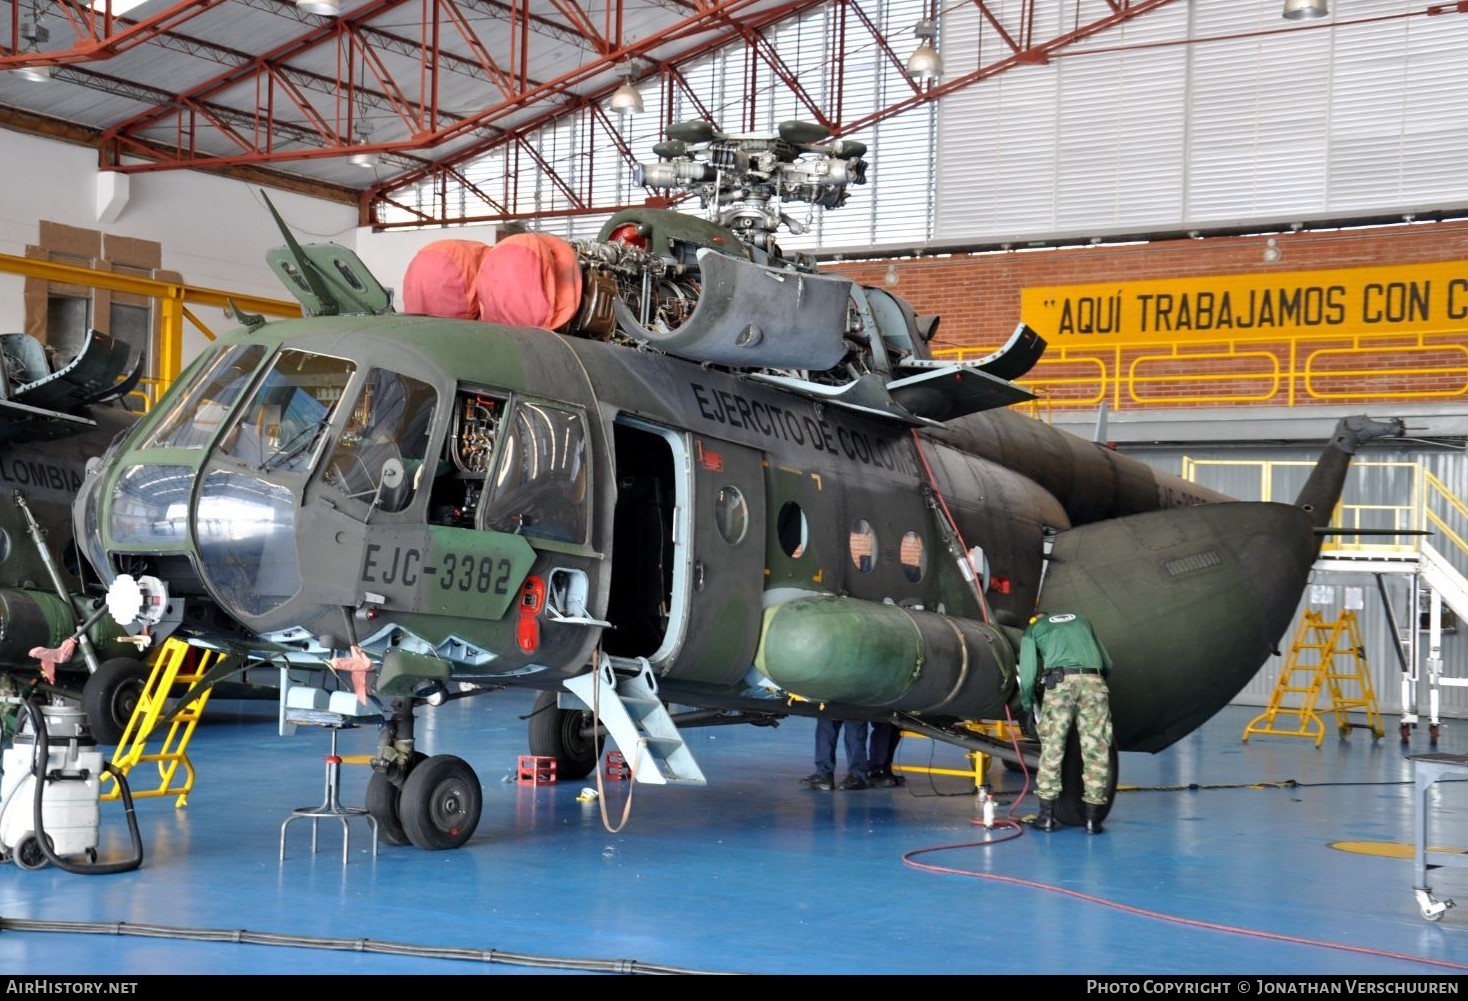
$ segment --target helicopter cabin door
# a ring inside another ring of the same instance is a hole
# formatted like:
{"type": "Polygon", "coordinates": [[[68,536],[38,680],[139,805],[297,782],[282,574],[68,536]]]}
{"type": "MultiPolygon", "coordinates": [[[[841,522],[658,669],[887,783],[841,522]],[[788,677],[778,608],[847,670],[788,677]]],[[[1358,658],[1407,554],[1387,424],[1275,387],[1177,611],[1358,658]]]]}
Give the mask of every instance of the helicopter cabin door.
{"type": "Polygon", "coordinates": [[[617,497],[613,534],[611,586],[607,618],[615,626],[604,634],[604,651],[618,657],[646,657],[657,675],[718,685],[735,683],[745,675],[754,658],[761,618],[764,576],[763,525],[765,498],[762,452],[625,416],[614,424],[617,478],[617,497]]]}

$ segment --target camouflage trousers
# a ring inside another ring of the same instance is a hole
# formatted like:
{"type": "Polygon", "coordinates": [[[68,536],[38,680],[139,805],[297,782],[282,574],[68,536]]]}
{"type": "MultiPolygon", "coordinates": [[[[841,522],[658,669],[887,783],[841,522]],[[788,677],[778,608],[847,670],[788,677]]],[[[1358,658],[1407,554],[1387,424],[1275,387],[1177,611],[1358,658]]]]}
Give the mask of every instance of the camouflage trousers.
{"type": "Polygon", "coordinates": [[[1062,765],[1069,730],[1073,721],[1076,727],[1083,761],[1082,776],[1084,801],[1098,805],[1106,803],[1109,780],[1109,749],[1112,739],[1112,726],[1107,683],[1099,674],[1068,675],[1055,687],[1045,692],[1035,730],[1042,744],[1035,790],[1040,799],[1056,800],[1062,792],[1062,765]]]}

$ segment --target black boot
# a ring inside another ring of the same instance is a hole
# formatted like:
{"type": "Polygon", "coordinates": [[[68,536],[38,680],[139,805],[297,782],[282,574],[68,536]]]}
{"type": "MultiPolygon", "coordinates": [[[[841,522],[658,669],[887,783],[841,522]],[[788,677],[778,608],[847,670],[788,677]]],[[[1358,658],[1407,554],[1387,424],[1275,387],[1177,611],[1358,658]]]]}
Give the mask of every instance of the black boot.
{"type": "Polygon", "coordinates": [[[1085,827],[1087,834],[1094,835],[1103,833],[1101,813],[1102,807],[1091,803],[1085,803],[1085,827]]]}
{"type": "Polygon", "coordinates": [[[1048,833],[1059,829],[1060,825],[1054,815],[1054,801],[1041,798],[1038,801],[1040,810],[1033,824],[1035,829],[1048,833]]]}

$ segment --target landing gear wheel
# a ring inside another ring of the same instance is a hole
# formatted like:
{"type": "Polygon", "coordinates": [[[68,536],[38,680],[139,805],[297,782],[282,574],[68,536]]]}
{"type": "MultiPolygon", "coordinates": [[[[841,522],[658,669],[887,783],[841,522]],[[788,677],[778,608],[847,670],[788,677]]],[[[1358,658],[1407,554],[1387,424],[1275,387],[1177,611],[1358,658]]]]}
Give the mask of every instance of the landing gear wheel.
{"type": "Polygon", "coordinates": [[[390,846],[405,846],[411,843],[403,827],[400,815],[400,802],[402,786],[406,781],[406,775],[411,774],[428,756],[422,752],[414,751],[403,777],[395,781],[389,771],[374,771],[369,780],[366,792],[366,808],[377,823],[379,839],[390,846]]]}
{"type": "Polygon", "coordinates": [[[445,850],[459,847],[471,837],[479,822],[482,806],[482,790],[476,774],[466,762],[453,755],[438,755],[428,758],[411,771],[404,782],[399,803],[404,832],[412,845],[425,850],[445,850]]]}
{"type": "Polygon", "coordinates": [[[592,713],[584,710],[569,710],[558,708],[556,691],[544,691],[538,696],[530,717],[528,737],[531,754],[538,757],[555,757],[558,779],[574,781],[586,777],[596,768],[597,758],[594,731],[595,721],[592,713]]]}
{"type": "Polygon", "coordinates": [[[1439,739],[1440,733],[1440,724],[1434,723],[1429,725],[1429,732],[1430,742],[1432,745],[1436,745],[1439,739]]]}
{"type": "MultiPolygon", "coordinates": [[[[1086,805],[1083,799],[1082,765],[1079,736],[1073,727],[1067,737],[1065,753],[1062,764],[1062,793],[1055,805],[1054,814],[1059,823],[1068,826],[1084,826],[1086,805]]],[[[1106,802],[1099,808],[1098,820],[1104,820],[1109,813],[1114,797],[1118,773],[1118,754],[1114,743],[1108,748],[1108,777],[1106,789],[1106,802]]]]}
{"type": "Polygon", "coordinates": [[[1400,738],[1404,744],[1410,741],[1411,725],[1407,723],[1402,723],[1399,728],[1400,738]]]}
{"type": "Polygon", "coordinates": [[[134,712],[143,694],[150,671],[149,665],[133,658],[121,657],[108,660],[100,664],[97,671],[88,678],[84,686],[81,700],[93,737],[101,744],[116,744],[121,741],[134,712]]]}
{"type": "MultiPolygon", "coordinates": [[[[50,860],[40,842],[34,834],[27,834],[18,843],[14,852],[14,859],[18,867],[25,870],[38,870],[48,865],[50,860]]],[[[52,844],[48,834],[48,844],[52,844]]]]}

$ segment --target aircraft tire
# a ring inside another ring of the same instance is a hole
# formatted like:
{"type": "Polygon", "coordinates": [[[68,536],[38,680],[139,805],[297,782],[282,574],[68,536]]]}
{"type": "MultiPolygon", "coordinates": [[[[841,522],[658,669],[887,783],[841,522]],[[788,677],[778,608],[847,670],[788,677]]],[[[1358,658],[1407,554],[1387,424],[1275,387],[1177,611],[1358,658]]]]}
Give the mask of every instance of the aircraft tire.
{"type": "Polygon", "coordinates": [[[101,744],[116,744],[121,741],[145,688],[150,672],[149,665],[131,657],[119,657],[104,661],[85,683],[81,701],[94,739],[101,744]]]}
{"type": "MultiPolygon", "coordinates": [[[[404,830],[400,813],[402,785],[407,779],[403,778],[395,782],[388,773],[374,770],[368,782],[365,805],[370,815],[376,820],[379,839],[390,846],[406,846],[412,843],[404,830]]],[[[414,751],[407,775],[429,757],[424,752],[414,751]]]]}
{"type": "Polygon", "coordinates": [[[540,757],[555,757],[558,779],[572,781],[581,779],[592,773],[597,763],[597,752],[593,737],[588,731],[594,720],[590,711],[561,709],[556,706],[556,691],[543,691],[537,698],[529,722],[529,743],[531,754],[540,757]]]}
{"type": "Polygon", "coordinates": [[[483,794],[477,775],[465,761],[453,755],[436,755],[426,759],[410,772],[404,782],[399,802],[403,830],[412,845],[424,850],[444,850],[460,847],[472,836],[480,819],[483,794]]]}
{"type": "MultiPolygon", "coordinates": [[[[1060,823],[1067,826],[1083,826],[1085,822],[1085,804],[1083,800],[1082,765],[1079,738],[1073,727],[1067,736],[1066,749],[1062,764],[1062,793],[1055,805],[1055,816],[1060,823]]],[[[1100,819],[1104,820],[1113,804],[1118,775],[1118,753],[1114,743],[1110,746],[1108,755],[1109,767],[1106,800],[1100,811],[1100,819]]]]}

